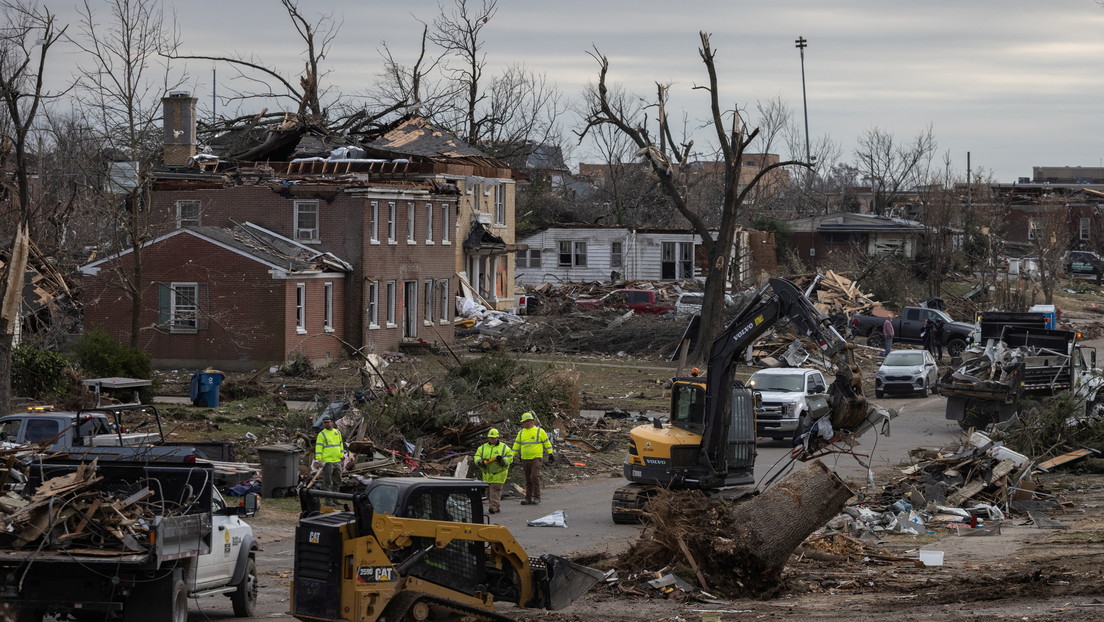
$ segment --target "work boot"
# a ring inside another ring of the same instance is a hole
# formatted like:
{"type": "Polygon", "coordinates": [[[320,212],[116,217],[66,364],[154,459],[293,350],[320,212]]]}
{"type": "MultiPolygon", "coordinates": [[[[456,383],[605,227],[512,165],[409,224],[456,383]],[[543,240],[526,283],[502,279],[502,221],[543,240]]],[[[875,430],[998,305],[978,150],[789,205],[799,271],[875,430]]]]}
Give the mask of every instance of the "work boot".
{"type": "Polygon", "coordinates": [[[530,499],[526,499],[522,501],[521,500],[520,505],[534,505],[537,503],[530,499]]]}

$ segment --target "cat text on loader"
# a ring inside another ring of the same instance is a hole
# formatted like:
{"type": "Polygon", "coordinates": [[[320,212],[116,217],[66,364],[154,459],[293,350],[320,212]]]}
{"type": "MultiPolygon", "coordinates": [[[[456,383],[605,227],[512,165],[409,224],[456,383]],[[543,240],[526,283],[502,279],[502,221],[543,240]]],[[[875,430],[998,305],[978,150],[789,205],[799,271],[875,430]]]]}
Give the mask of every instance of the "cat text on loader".
{"type": "Polygon", "coordinates": [[[753,484],[756,453],[755,393],[733,377],[737,361],[751,344],[782,320],[788,321],[793,331],[811,339],[832,363],[836,373],[826,401],[800,424],[800,445],[794,448],[794,457],[803,460],[822,455],[828,447],[842,443],[853,446],[861,434],[889,416],[884,410],[869,404],[862,393],[861,376],[852,356],[852,348],[835,329],[827,316],[816,309],[810,300],[790,281],[772,277],[768,289],[759,292],[733,319],[711,346],[705,377],[696,376],[673,379],[670,425],[663,425],[658,418],[651,424],[632,429],[623,473],[630,483],[615,491],[611,509],[614,523],[638,523],[646,500],[662,487],[699,489],[710,491],[753,484]]]}
{"type": "Polygon", "coordinates": [[[494,601],[509,601],[526,608],[563,609],[603,577],[603,573],[548,554],[531,560],[505,526],[484,524],[482,500],[486,483],[463,479],[381,478],[373,480],[362,493],[348,494],[300,489],[303,514],[296,531],[291,614],[299,620],[344,622],[458,620],[509,622],[510,618],[495,613],[494,601]],[[319,513],[320,499],[344,505],[347,511],[319,513]]]}

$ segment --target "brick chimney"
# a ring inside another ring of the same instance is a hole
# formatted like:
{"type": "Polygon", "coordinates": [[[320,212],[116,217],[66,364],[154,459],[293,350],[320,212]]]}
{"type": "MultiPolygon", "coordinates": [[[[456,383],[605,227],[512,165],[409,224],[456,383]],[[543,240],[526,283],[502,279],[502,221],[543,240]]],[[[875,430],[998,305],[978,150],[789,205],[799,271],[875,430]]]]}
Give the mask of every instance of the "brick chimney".
{"type": "Polygon", "coordinates": [[[164,165],[169,166],[185,166],[190,158],[196,154],[196,119],[195,114],[197,99],[190,96],[190,92],[182,91],[173,91],[162,99],[164,110],[164,165]]]}

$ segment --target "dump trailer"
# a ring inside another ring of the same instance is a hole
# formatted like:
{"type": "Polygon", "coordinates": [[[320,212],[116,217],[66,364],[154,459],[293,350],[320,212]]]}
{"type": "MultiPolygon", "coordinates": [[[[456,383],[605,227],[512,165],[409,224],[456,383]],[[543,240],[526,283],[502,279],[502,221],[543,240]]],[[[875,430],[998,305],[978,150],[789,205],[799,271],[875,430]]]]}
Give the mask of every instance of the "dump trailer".
{"type": "MultiPolygon", "coordinates": [[[[86,463],[60,460],[34,462],[21,496],[26,503],[4,516],[0,540],[0,601],[14,611],[18,622],[41,621],[46,614],[64,620],[68,614],[79,620],[122,620],[126,622],[181,622],[186,620],[188,600],[195,596],[229,595],[234,613],[242,618],[253,614],[257,595],[255,553],[258,547],[249,525],[240,519],[255,511],[256,495],[249,497],[245,506],[228,506],[215,488],[211,465],[113,462],[86,463]]],[[[1,503],[9,507],[14,501],[6,496],[1,503]]]]}
{"type": "Polygon", "coordinates": [[[1046,399],[1064,392],[1072,393],[1084,414],[1104,415],[1104,376],[1096,367],[1096,350],[1077,343],[1078,335],[1074,331],[1042,329],[1040,321],[1027,318],[1006,318],[1010,322],[998,326],[996,316],[990,316],[990,322],[982,325],[982,334],[988,336],[986,342],[967,351],[963,363],[940,381],[940,392],[946,399],[946,419],[957,421],[963,429],[982,428],[992,424],[1003,425],[1012,421],[1020,414],[1037,407],[1046,399]]]}
{"type": "Polygon", "coordinates": [[[303,510],[295,537],[295,552],[290,614],[305,622],[347,622],[457,620],[508,622],[511,618],[495,613],[495,601],[507,601],[524,608],[561,609],[574,601],[604,576],[601,572],[550,554],[531,559],[505,527],[485,523],[482,502],[487,483],[472,480],[420,478],[377,478],[356,494],[299,489],[303,510]],[[321,512],[321,502],[345,507],[342,511],[321,512]]]}

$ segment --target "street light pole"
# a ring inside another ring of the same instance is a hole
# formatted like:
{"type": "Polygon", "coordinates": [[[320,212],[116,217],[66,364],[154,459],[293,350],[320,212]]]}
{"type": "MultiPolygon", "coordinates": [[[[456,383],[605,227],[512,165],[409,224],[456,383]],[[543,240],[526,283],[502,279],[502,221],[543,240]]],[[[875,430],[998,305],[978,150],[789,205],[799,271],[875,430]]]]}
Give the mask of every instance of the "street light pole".
{"type": "Polygon", "coordinates": [[[805,83],[804,58],[804,50],[807,46],[807,40],[802,36],[795,40],[795,47],[800,50],[803,100],[805,133],[806,161],[810,163],[812,159],[809,144],[809,135],[806,90],[805,83]]]}

